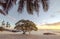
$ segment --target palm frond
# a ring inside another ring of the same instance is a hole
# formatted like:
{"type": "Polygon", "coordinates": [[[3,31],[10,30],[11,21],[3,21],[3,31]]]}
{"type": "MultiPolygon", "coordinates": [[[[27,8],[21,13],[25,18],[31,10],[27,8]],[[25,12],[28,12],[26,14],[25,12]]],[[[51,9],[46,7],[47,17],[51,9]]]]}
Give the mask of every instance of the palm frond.
{"type": "Polygon", "coordinates": [[[27,11],[29,14],[33,14],[33,0],[28,0],[26,1],[27,7],[27,11]]]}
{"type": "MultiPolygon", "coordinates": [[[[18,8],[18,12],[22,13],[23,10],[25,5],[24,5],[26,1],[26,9],[28,13],[29,14],[33,14],[34,9],[36,12],[39,12],[39,8],[40,6],[39,2],[40,0],[19,0],[18,6],[19,4],[18,8]]],[[[3,12],[7,12],[4,14],[8,14],[8,12],[11,8],[13,5],[14,4],[16,4],[17,0],[0,0],[0,6],[4,7],[3,8],[2,12],[3,10],[2,14],[3,12]]],[[[48,0],[41,0],[43,8],[44,11],[47,11],[49,7],[48,2],[48,0]]]]}
{"type": "Polygon", "coordinates": [[[21,0],[19,1],[18,12],[22,12],[22,11],[24,7],[24,1],[26,0],[21,0]]]}
{"type": "Polygon", "coordinates": [[[18,0],[12,0],[12,3],[16,4],[16,1],[18,0]]]}
{"type": "Polygon", "coordinates": [[[13,3],[17,3],[15,1],[17,0],[13,1],[15,0],[8,0],[6,1],[5,10],[7,14],[8,12],[11,8],[13,5],[13,3]]]}
{"type": "Polygon", "coordinates": [[[39,9],[39,0],[35,0],[34,3],[34,7],[35,11],[37,11],[38,13],[39,9]]]}
{"type": "Polygon", "coordinates": [[[37,13],[38,16],[39,14],[39,6],[40,8],[39,0],[35,0],[34,3],[34,9],[37,13]]]}
{"type": "Polygon", "coordinates": [[[0,6],[4,5],[5,3],[1,1],[0,2],[0,6]]]}
{"type": "Polygon", "coordinates": [[[8,12],[11,8],[13,5],[13,3],[17,3],[15,1],[17,0],[5,0],[6,3],[4,3],[0,2],[0,4],[3,8],[3,12],[4,10],[8,15],[8,12]]]}
{"type": "Polygon", "coordinates": [[[1,3],[6,3],[5,0],[0,0],[1,3]]]}
{"type": "Polygon", "coordinates": [[[3,12],[4,11],[0,9],[0,13],[4,15],[7,15],[3,12]]]}
{"type": "Polygon", "coordinates": [[[43,0],[41,1],[43,6],[44,11],[47,11],[49,6],[48,5],[48,0],[43,0]]]}

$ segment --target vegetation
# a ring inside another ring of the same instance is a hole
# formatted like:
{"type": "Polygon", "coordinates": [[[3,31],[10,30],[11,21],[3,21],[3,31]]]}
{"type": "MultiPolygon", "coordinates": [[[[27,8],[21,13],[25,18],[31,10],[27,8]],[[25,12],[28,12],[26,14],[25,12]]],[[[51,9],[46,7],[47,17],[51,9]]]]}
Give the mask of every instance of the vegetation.
{"type": "Polygon", "coordinates": [[[2,22],[2,26],[1,24],[2,27],[5,26],[4,19],[2,22]]]}
{"type": "Polygon", "coordinates": [[[24,34],[27,32],[31,33],[29,32],[33,30],[35,31],[39,30],[38,29],[35,24],[36,23],[31,22],[33,21],[25,20],[21,20],[17,22],[15,28],[15,29],[23,31],[23,35],[24,34]]]}
{"type": "Polygon", "coordinates": [[[5,25],[5,21],[3,19],[1,26],[0,27],[0,31],[8,31],[10,29],[5,29],[9,27],[10,28],[11,27],[8,21],[5,25]]]}
{"type": "Polygon", "coordinates": [[[47,33],[43,33],[43,35],[57,35],[54,33],[49,33],[51,32],[47,33]]]}
{"type": "Polygon", "coordinates": [[[5,29],[2,27],[0,27],[0,31],[4,31],[5,29]]]}
{"type": "Polygon", "coordinates": [[[6,27],[9,27],[10,29],[10,25],[9,22],[7,22],[6,27]]]}
{"type": "Polygon", "coordinates": [[[5,24],[3,19],[2,24],[0,27],[0,31],[4,31],[6,29],[2,28],[6,25],[5,24]]]}
{"type": "MultiPolygon", "coordinates": [[[[40,3],[41,1],[42,5],[44,11],[48,11],[49,5],[48,4],[48,0],[19,0],[18,7],[18,11],[17,9],[18,12],[22,12],[26,4],[26,9],[29,14],[33,14],[34,11],[39,12],[40,3]]],[[[0,9],[0,13],[4,15],[8,14],[8,12],[15,3],[16,6],[16,3],[18,0],[0,0],[0,6],[2,6],[2,9],[0,9]]]]}

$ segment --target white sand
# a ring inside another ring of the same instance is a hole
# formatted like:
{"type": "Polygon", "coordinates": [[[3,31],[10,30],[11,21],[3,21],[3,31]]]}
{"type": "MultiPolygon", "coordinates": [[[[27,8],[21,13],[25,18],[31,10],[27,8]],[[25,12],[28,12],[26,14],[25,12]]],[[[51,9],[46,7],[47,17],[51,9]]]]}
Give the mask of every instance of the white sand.
{"type": "Polygon", "coordinates": [[[40,36],[36,35],[29,35],[31,36],[27,35],[17,34],[0,34],[0,39],[60,39],[60,36],[58,35],[38,35],[40,36]]]}
{"type": "Polygon", "coordinates": [[[60,39],[60,33],[57,32],[60,32],[60,30],[39,30],[37,31],[33,31],[32,30],[31,35],[23,35],[22,32],[16,32],[18,33],[4,31],[2,32],[0,32],[0,39],[60,39]],[[55,35],[44,35],[42,34],[46,32],[51,32],[57,34],[55,35]]]}
{"type": "MultiPolygon", "coordinates": [[[[55,33],[56,35],[60,35],[60,30],[39,30],[37,31],[32,31],[31,34],[36,35],[44,35],[42,34],[46,32],[55,33]]],[[[7,31],[3,31],[1,32],[0,33],[1,34],[22,34],[22,32],[11,32],[7,31]]],[[[28,31],[27,34],[29,34],[28,31]]]]}

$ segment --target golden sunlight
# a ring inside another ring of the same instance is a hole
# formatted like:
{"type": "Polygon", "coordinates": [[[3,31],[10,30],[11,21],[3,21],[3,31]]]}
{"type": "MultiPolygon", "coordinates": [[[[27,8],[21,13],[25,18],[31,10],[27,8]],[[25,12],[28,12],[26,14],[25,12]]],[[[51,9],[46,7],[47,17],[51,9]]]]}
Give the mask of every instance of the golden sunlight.
{"type": "Polygon", "coordinates": [[[45,26],[37,26],[39,30],[40,29],[60,29],[60,26],[49,26],[43,25],[45,26]]]}

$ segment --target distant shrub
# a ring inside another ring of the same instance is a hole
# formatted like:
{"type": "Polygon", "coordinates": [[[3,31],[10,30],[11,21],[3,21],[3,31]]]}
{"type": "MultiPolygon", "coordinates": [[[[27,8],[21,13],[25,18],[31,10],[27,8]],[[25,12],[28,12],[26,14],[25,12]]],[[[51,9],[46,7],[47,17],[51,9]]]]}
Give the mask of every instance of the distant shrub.
{"type": "Polygon", "coordinates": [[[5,29],[2,27],[0,27],[0,31],[4,31],[5,29]]]}
{"type": "Polygon", "coordinates": [[[55,35],[57,34],[51,33],[43,33],[43,35],[55,35]]]}

